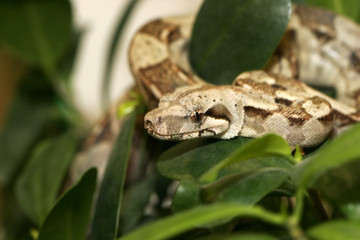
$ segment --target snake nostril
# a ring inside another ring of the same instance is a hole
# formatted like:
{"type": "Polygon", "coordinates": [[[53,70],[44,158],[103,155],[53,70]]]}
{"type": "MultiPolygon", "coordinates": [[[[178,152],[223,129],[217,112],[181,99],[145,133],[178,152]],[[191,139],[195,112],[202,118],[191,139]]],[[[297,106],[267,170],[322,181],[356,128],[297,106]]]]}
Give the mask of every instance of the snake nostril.
{"type": "Polygon", "coordinates": [[[150,120],[146,120],[145,125],[146,128],[152,128],[153,126],[152,122],[150,120]]]}

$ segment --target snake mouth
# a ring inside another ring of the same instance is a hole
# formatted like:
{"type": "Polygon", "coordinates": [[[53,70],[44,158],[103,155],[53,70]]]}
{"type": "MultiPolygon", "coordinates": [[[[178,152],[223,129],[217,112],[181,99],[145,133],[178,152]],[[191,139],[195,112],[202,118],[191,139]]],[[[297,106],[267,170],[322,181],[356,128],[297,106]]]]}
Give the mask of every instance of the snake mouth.
{"type": "Polygon", "coordinates": [[[216,133],[216,132],[210,129],[204,129],[200,131],[196,131],[180,133],[172,134],[163,134],[156,132],[154,129],[150,128],[146,128],[147,132],[155,138],[161,140],[175,140],[173,141],[191,139],[201,137],[213,137],[219,134],[216,133]]]}

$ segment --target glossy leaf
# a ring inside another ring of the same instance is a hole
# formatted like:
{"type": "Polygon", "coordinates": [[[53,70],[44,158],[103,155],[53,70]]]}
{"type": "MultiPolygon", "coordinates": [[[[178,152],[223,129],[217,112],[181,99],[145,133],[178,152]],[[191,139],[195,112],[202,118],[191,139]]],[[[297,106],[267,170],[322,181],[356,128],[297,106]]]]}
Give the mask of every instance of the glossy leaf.
{"type": "Polygon", "coordinates": [[[232,164],[248,159],[267,156],[282,156],[286,157],[291,155],[291,151],[290,147],[286,141],[281,137],[273,134],[269,134],[259,138],[251,141],[239,148],[226,158],[214,166],[208,171],[203,175],[201,176],[200,180],[206,182],[210,182],[215,180],[220,170],[228,165],[232,164]]]}
{"type": "MultiPolygon", "coordinates": [[[[199,178],[211,168],[227,157],[251,139],[248,138],[240,138],[224,141],[219,141],[207,139],[200,139],[182,142],[163,153],[157,162],[157,167],[161,174],[169,178],[180,181],[191,181],[200,183],[199,178]]],[[[276,157],[264,157],[244,161],[231,165],[220,170],[218,177],[222,177],[236,173],[254,171],[266,167],[273,167],[285,169],[289,169],[292,165],[286,158],[276,157]]]]}
{"type": "Polygon", "coordinates": [[[337,240],[341,239],[352,240],[356,240],[360,239],[360,222],[353,221],[337,220],[339,221],[334,221],[325,223],[314,227],[310,229],[307,231],[307,235],[317,240],[337,240]]]}
{"type": "Polygon", "coordinates": [[[197,183],[191,182],[181,182],[178,186],[174,195],[172,205],[172,210],[173,212],[177,212],[188,209],[192,208],[201,204],[200,195],[200,187],[197,183]]]}
{"type": "Polygon", "coordinates": [[[71,132],[53,140],[47,140],[39,144],[34,150],[30,159],[27,163],[24,170],[17,181],[16,188],[16,194],[17,200],[24,211],[31,220],[38,225],[41,224],[48,213],[55,203],[57,197],[68,168],[73,158],[78,144],[77,139],[71,132]]]}
{"type": "Polygon", "coordinates": [[[334,169],[331,169],[319,177],[313,185],[313,188],[320,190],[323,196],[329,200],[334,203],[341,204],[360,202],[360,192],[358,191],[360,184],[360,177],[359,173],[360,165],[360,160],[356,161],[352,161],[334,169]]]}
{"type": "Polygon", "coordinates": [[[35,103],[24,99],[19,98],[14,102],[9,116],[4,127],[0,131],[0,184],[5,186],[22,163],[22,161],[32,145],[36,142],[37,138],[41,135],[42,129],[50,116],[49,106],[41,104],[41,105],[35,103]]]}
{"type": "Polygon", "coordinates": [[[115,239],[117,235],[117,231],[121,204],[123,196],[123,189],[125,182],[129,155],[131,148],[131,143],[133,138],[136,116],[136,110],[124,117],[125,118],[120,132],[117,138],[108,162],[103,180],[101,184],[95,210],[94,219],[92,225],[91,239],[115,239]]]}
{"type": "Polygon", "coordinates": [[[132,186],[124,193],[124,197],[122,202],[121,211],[120,217],[119,228],[120,233],[126,233],[135,228],[144,214],[144,210],[146,206],[149,202],[150,196],[154,191],[156,178],[155,176],[150,176],[152,177],[147,178],[133,186],[132,186]]]}
{"type": "Polygon", "coordinates": [[[320,176],[324,174],[331,169],[335,168],[360,158],[360,149],[358,145],[360,141],[360,124],[357,124],[346,132],[323,147],[321,149],[318,153],[313,155],[295,166],[293,172],[293,179],[301,186],[305,187],[312,183],[320,176]]]}
{"type": "Polygon", "coordinates": [[[264,1],[255,0],[230,0],[224,1],[210,0],[206,0],[203,4],[199,12],[193,28],[192,37],[190,44],[190,61],[193,68],[200,76],[210,83],[219,84],[231,84],[238,74],[249,70],[262,69],[266,64],[284,34],[289,19],[291,14],[291,0],[264,1]]]}
{"type": "Polygon", "coordinates": [[[307,4],[327,9],[335,12],[336,13],[346,16],[354,20],[355,21],[360,22],[360,1],[356,0],[347,1],[341,0],[304,0],[307,4]]]}
{"type": "Polygon", "coordinates": [[[56,204],[46,218],[40,230],[39,236],[38,240],[46,240],[50,239],[55,240],[72,240],[85,239],[87,230],[91,215],[91,209],[96,183],[96,176],[97,174],[96,169],[91,169],[85,173],[78,183],[66,192],[56,204]]]}
{"type": "Polygon", "coordinates": [[[288,176],[287,172],[281,169],[265,168],[253,173],[242,174],[238,175],[232,175],[228,177],[223,178],[207,186],[203,189],[203,193],[205,193],[209,199],[214,198],[212,201],[220,202],[237,203],[244,205],[254,205],[260,200],[272,191],[284,183],[288,176]]]}
{"type": "Polygon", "coordinates": [[[54,68],[57,61],[65,49],[69,42],[72,30],[72,16],[70,4],[68,0],[61,0],[47,1],[33,0],[15,1],[5,0],[0,3],[0,41],[26,60],[33,64],[40,65],[48,70],[54,68]]]}
{"type": "Polygon", "coordinates": [[[202,206],[178,213],[168,217],[166,217],[142,227],[119,239],[120,240],[132,240],[145,239],[150,240],[167,239],[181,233],[194,228],[195,227],[200,227],[214,222],[236,217],[244,216],[257,218],[273,224],[279,225],[284,223],[283,217],[269,212],[259,207],[249,207],[238,205],[230,205],[220,204],[218,205],[202,206]]]}

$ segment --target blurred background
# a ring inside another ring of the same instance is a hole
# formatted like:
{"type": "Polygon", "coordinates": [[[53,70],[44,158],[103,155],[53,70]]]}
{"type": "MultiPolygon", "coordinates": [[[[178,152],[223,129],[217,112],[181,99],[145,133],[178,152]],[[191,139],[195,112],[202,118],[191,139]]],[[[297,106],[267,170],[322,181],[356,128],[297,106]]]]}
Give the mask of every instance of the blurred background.
{"type": "MultiPolygon", "coordinates": [[[[80,47],[73,74],[76,102],[86,118],[93,122],[98,118],[101,111],[101,82],[103,77],[109,46],[119,20],[123,15],[129,2],[125,0],[115,1],[111,0],[97,1],[72,0],[76,25],[85,31],[80,47]]],[[[127,54],[127,49],[132,36],[139,27],[151,19],[166,16],[196,13],[203,0],[182,1],[184,0],[139,0],[130,17],[122,34],[122,38],[116,51],[113,70],[111,75],[110,100],[112,102],[116,101],[134,82],[128,67],[127,54]]]]}

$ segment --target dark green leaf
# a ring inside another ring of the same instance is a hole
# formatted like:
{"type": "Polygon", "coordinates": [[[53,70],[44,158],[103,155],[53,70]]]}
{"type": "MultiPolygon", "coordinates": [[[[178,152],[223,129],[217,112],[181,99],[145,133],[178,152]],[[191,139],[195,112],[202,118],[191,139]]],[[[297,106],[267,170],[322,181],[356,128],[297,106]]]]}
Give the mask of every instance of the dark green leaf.
{"type": "Polygon", "coordinates": [[[174,212],[178,212],[184,210],[192,208],[201,204],[200,197],[200,187],[197,183],[191,182],[181,182],[178,186],[174,195],[172,205],[172,209],[174,212]]]}
{"type": "Polygon", "coordinates": [[[141,218],[144,214],[144,210],[146,206],[149,202],[150,196],[154,191],[155,186],[156,176],[152,176],[147,178],[135,185],[130,187],[127,191],[125,191],[123,200],[121,208],[120,221],[119,231],[123,234],[128,232],[136,227],[141,218]]]}
{"type": "Polygon", "coordinates": [[[96,183],[96,177],[97,173],[96,169],[91,169],[86,172],[78,183],[66,192],[56,204],[46,218],[40,230],[39,236],[38,240],[72,240],[85,239],[87,229],[90,221],[91,209],[96,183]]]}
{"type": "Polygon", "coordinates": [[[220,221],[238,216],[246,216],[258,218],[270,223],[279,225],[284,223],[283,217],[269,212],[259,207],[249,207],[238,205],[219,204],[219,205],[202,206],[178,213],[171,216],[163,218],[155,222],[140,228],[119,239],[122,240],[132,240],[145,239],[150,240],[167,239],[178,234],[194,228],[194,227],[198,227],[218,221],[220,221]]]}
{"type": "Polygon", "coordinates": [[[360,165],[360,160],[356,161],[352,161],[334,169],[331,169],[319,177],[319,179],[314,183],[313,187],[321,191],[322,195],[333,202],[340,204],[360,202],[360,191],[358,191],[360,184],[360,177],[359,173],[360,165]]]}
{"type": "Polygon", "coordinates": [[[195,22],[190,45],[190,61],[192,66],[197,73],[208,82],[216,84],[231,84],[237,75],[242,72],[250,70],[261,69],[264,67],[283,36],[291,14],[291,4],[290,0],[265,1],[257,0],[230,0],[224,1],[210,0],[206,0],[202,6],[195,22]]]}
{"type": "Polygon", "coordinates": [[[13,104],[11,111],[4,128],[0,130],[0,185],[6,185],[12,176],[22,163],[22,161],[32,145],[34,144],[41,133],[44,126],[50,115],[50,109],[48,105],[40,104],[23,99],[18,99],[13,104]]]}
{"type": "Polygon", "coordinates": [[[215,180],[220,170],[225,167],[230,165],[244,160],[249,159],[260,157],[271,156],[285,156],[289,157],[291,153],[290,147],[286,141],[282,137],[273,134],[269,134],[259,138],[251,141],[247,143],[240,147],[230,155],[211,168],[211,169],[201,176],[200,180],[204,182],[210,182],[215,180]]]}
{"type": "Polygon", "coordinates": [[[356,0],[347,1],[335,0],[304,0],[307,4],[315,6],[324,8],[330,10],[331,10],[336,13],[346,16],[354,20],[355,21],[360,22],[360,1],[356,0]]]}
{"type": "Polygon", "coordinates": [[[312,183],[320,176],[326,173],[331,169],[338,167],[344,164],[355,160],[360,159],[360,149],[358,145],[360,141],[360,124],[357,124],[346,132],[323,147],[321,149],[318,153],[313,155],[295,166],[293,172],[293,179],[300,185],[305,187],[312,183]]]}
{"type": "MultiPolygon", "coordinates": [[[[179,144],[169,149],[161,155],[157,163],[157,167],[161,174],[169,178],[180,181],[191,181],[199,182],[198,179],[200,177],[211,168],[227,157],[251,139],[247,138],[240,138],[224,141],[219,141],[207,139],[201,139],[186,141],[179,144]]],[[[278,157],[265,157],[242,161],[224,168],[220,171],[218,177],[223,177],[232,174],[242,172],[254,171],[261,168],[268,167],[272,167],[288,169],[292,166],[287,159],[278,157]]]]}
{"type": "Polygon", "coordinates": [[[223,178],[213,183],[206,187],[203,191],[207,196],[211,198],[216,198],[213,201],[241,203],[240,204],[244,205],[251,205],[255,204],[264,197],[285,182],[289,174],[285,170],[279,169],[265,168],[253,173],[242,174],[236,175],[232,175],[228,177],[223,178]]]}
{"type": "Polygon", "coordinates": [[[0,5],[0,41],[9,47],[26,60],[34,64],[40,65],[48,70],[53,68],[66,47],[70,38],[72,29],[72,22],[71,7],[68,0],[45,1],[37,0],[26,0],[22,1],[2,1],[0,5]]]}
{"type": "Polygon", "coordinates": [[[117,235],[117,230],[118,226],[121,202],[123,197],[123,189],[126,178],[126,173],[133,135],[134,131],[136,116],[136,111],[134,111],[125,117],[120,133],[117,138],[111,154],[109,160],[102,183],[100,187],[98,200],[97,200],[94,218],[92,225],[91,239],[115,239],[117,235]]]}
{"type": "Polygon", "coordinates": [[[39,226],[41,224],[48,213],[55,203],[65,175],[73,157],[78,144],[77,143],[77,139],[71,132],[62,136],[57,139],[44,141],[35,148],[30,159],[25,167],[16,184],[16,196],[19,204],[30,219],[39,226]]]}
{"type": "Polygon", "coordinates": [[[360,222],[352,221],[338,220],[340,221],[334,221],[315,226],[307,231],[307,235],[317,240],[341,240],[359,240],[360,238],[360,222]]]}

